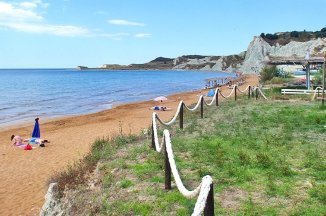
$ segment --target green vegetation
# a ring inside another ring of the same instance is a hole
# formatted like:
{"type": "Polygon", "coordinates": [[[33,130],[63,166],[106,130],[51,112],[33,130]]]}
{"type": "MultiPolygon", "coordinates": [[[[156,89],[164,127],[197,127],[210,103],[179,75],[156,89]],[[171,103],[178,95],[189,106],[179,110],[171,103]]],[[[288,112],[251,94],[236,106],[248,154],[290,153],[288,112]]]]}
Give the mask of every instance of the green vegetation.
{"type": "MultiPolygon", "coordinates": [[[[249,99],[244,97],[235,102],[231,100],[221,103],[219,107],[205,108],[204,119],[200,119],[199,113],[185,113],[185,125],[183,131],[176,127],[169,128],[172,135],[172,144],[178,169],[182,179],[187,188],[192,189],[200,183],[202,177],[208,174],[212,176],[214,182],[215,210],[215,215],[326,215],[326,209],[326,110],[320,108],[319,104],[299,100],[295,102],[277,102],[249,99]]],[[[150,148],[151,139],[146,136],[133,137],[121,135],[120,139],[103,140],[97,141],[93,148],[93,157],[99,161],[96,171],[85,181],[76,181],[74,187],[78,189],[72,200],[70,214],[103,215],[191,215],[196,199],[187,199],[182,196],[174,185],[171,191],[164,190],[164,157],[150,148]],[[89,186],[89,179],[95,179],[95,189],[89,186]],[[83,200],[87,199],[87,206],[83,200]]]]}
{"type": "Polygon", "coordinates": [[[317,74],[315,74],[313,79],[314,83],[321,85],[322,85],[323,70],[324,69],[320,69],[317,74]]]}
{"type": "Polygon", "coordinates": [[[271,45],[276,45],[274,44],[278,43],[281,45],[285,45],[291,41],[295,41],[304,42],[317,38],[325,38],[326,36],[326,28],[323,28],[319,31],[314,31],[316,32],[309,31],[303,30],[305,31],[299,31],[285,32],[274,34],[266,33],[268,34],[262,33],[259,35],[267,42],[271,45]]]}

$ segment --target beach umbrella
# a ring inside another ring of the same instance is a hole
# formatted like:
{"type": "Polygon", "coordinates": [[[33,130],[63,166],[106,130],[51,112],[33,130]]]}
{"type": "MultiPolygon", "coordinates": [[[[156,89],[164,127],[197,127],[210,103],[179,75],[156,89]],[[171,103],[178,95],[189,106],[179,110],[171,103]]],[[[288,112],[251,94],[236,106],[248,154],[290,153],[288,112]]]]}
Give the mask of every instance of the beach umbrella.
{"type": "Polygon", "coordinates": [[[212,89],[208,92],[207,96],[209,97],[213,97],[215,95],[215,91],[216,90],[212,89]]]}
{"type": "Polygon", "coordinates": [[[38,122],[39,118],[37,118],[36,117],[35,122],[34,128],[32,134],[32,138],[40,138],[40,132],[39,123],[38,122]]]}
{"type": "Polygon", "coordinates": [[[163,96],[159,96],[159,97],[154,98],[154,101],[161,101],[162,102],[168,100],[167,98],[163,96]]]}

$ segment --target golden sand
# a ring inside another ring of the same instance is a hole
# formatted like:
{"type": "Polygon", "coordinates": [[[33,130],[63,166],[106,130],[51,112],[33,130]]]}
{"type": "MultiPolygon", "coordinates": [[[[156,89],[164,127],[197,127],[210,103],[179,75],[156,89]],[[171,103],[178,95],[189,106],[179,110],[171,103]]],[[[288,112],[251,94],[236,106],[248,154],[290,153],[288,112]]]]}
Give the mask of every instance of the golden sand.
{"type": "MultiPolygon", "coordinates": [[[[153,111],[148,108],[158,105],[155,101],[146,101],[136,103],[120,105],[108,110],[92,114],[83,115],[58,119],[45,122],[40,121],[40,126],[42,138],[50,141],[45,148],[37,148],[30,151],[26,151],[11,145],[9,137],[13,134],[18,134],[24,138],[29,138],[31,132],[33,128],[33,124],[27,125],[18,125],[9,129],[0,129],[0,215],[38,215],[44,202],[44,197],[48,187],[47,181],[54,173],[64,169],[68,164],[80,159],[89,151],[92,143],[98,138],[113,136],[119,133],[120,125],[125,133],[130,133],[139,134],[142,129],[149,128],[151,121],[151,115],[153,111]]],[[[188,105],[197,102],[200,93],[206,94],[208,90],[199,91],[177,94],[168,97],[168,101],[163,104],[173,110],[159,112],[160,117],[165,120],[169,120],[174,114],[179,101],[182,100],[188,105]]],[[[257,77],[253,76],[248,76],[245,84],[239,89],[243,89],[248,85],[257,85],[258,81],[257,77]]],[[[225,87],[223,91],[227,94],[230,90],[225,87]]]]}

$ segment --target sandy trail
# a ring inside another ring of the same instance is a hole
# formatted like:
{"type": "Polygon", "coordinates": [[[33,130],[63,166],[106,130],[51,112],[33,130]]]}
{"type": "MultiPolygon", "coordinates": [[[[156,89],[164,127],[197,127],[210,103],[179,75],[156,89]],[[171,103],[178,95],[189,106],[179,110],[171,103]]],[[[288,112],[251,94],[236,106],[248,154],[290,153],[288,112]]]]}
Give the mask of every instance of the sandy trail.
{"type": "MultiPolygon", "coordinates": [[[[98,138],[112,136],[119,133],[119,127],[122,127],[124,133],[140,133],[141,130],[150,126],[152,110],[148,109],[158,103],[153,101],[143,102],[121,105],[108,110],[92,114],[70,117],[44,122],[40,121],[41,137],[52,141],[43,148],[37,148],[30,151],[25,151],[10,144],[10,136],[13,134],[18,134],[25,138],[29,137],[33,128],[33,124],[27,125],[17,125],[16,127],[8,129],[0,128],[0,215],[38,215],[41,208],[44,202],[44,196],[47,190],[47,181],[54,173],[63,169],[70,163],[82,158],[89,150],[92,143],[98,138]]],[[[164,103],[167,107],[171,107],[172,111],[158,112],[161,118],[167,120],[174,115],[177,106],[180,100],[184,100],[187,105],[197,102],[200,91],[177,94],[168,97],[168,101],[164,103]]],[[[239,88],[243,89],[248,85],[257,85],[258,81],[256,77],[251,76],[247,78],[247,83],[239,88]]],[[[223,88],[225,93],[231,92],[228,88],[223,88]]],[[[207,94],[207,90],[201,92],[207,94]]]]}

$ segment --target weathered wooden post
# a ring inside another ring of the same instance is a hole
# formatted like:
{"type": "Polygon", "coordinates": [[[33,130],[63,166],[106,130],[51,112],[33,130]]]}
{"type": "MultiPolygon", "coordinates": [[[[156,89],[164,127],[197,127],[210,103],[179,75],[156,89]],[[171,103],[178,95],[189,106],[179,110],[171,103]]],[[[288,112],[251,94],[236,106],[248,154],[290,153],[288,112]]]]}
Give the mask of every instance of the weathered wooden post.
{"type": "Polygon", "coordinates": [[[183,129],[183,113],[184,107],[183,109],[184,104],[183,101],[180,107],[180,112],[179,121],[179,125],[180,129],[183,129]]]}
{"type": "Polygon", "coordinates": [[[213,182],[210,187],[210,189],[206,202],[204,210],[204,216],[214,216],[214,195],[213,182]]]}
{"type": "Polygon", "coordinates": [[[256,100],[258,100],[258,86],[256,89],[256,94],[255,97],[256,95],[256,100]]]}
{"type": "Polygon", "coordinates": [[[154,123],[152,122],[151,130],[151,134],[152,142],[151,147],[156,151],[155,143],[154,130],[154,123]]]}
{"type": "Polygon", "coordinates": [[[164,144],[163,142],[165,154],[165,188],[166,190],[170,190],[171,188],[171,169],[169,161],[168,154],[166,148],[166,142],[164,137],[164,144]]]}
{"type": "Polygon", "coordinates": [[[250,99],[251,91],[251,86],[249,86],[248,89],[248,99],[250,99]]]}
{"type": "Polygon", "coordinates": [[[218,98],[219,92],[219,88],[216,92],[216,96],[215,94],[216,100],[216,106],[220,105],[219,104],[219,100],[218,102],[219,96],[218,98]]]}
{"type": "Polygon", "coordinates": [[[237,100],[237,85],[234,86],[234,89],[235,93],[234,91],[235,101],[237,100]]]}
{"type": "Polygon", "coordinates": [[[201,97],[201,118],[203,118],[203,111],[204,103],[204,99],[205,98],[201,97]]]}

